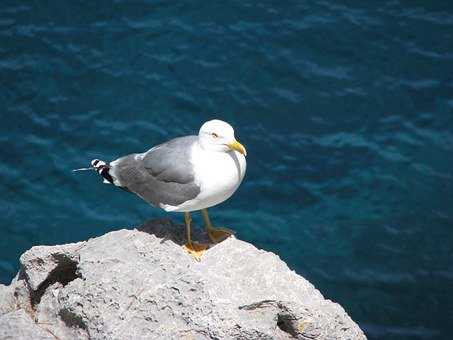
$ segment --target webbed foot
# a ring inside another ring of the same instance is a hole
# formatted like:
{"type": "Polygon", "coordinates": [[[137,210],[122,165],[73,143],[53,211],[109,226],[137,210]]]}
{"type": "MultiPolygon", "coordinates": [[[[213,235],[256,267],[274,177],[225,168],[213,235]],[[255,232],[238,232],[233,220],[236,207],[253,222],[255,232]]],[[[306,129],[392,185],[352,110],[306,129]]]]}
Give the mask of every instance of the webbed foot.
{"type": "Polygon", "coordinates": [[[183,249],[187,251],[197,262],[201,261],[201,258],[208,248],[208,244],[201,244],[195,243],[191,242],[193,243],[188,243],[184,245],[183,244],[183,249]]]}
{"type": "Polygon", "coordinates": [[[217,228],[211,227],[206,229],[209,239],[214,243],[218,243],[223,241],[234,234],[234,231],[231,230],[227,228],[217,228]]]}

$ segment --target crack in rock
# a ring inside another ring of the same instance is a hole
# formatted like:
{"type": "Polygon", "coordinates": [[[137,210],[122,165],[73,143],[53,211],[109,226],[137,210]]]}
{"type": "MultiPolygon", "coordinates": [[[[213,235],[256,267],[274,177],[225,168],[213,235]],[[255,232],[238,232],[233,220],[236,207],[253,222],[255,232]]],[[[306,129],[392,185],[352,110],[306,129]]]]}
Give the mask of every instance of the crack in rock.
{"type": "Polygon", "coordinates": [[[57,282],[58,282],[65,286],[70,282],[76,279],[81,277],[77,271],[78,263],[72,259],[64,255],[59,254],[55,254],[54,257],[57,263],[56,267],[49,273],[47,278],[38,286],[37,290],[31,292],[31,304],[33,308],[40,303],[42,297],[46,291],[47,288],[57,282]]]}

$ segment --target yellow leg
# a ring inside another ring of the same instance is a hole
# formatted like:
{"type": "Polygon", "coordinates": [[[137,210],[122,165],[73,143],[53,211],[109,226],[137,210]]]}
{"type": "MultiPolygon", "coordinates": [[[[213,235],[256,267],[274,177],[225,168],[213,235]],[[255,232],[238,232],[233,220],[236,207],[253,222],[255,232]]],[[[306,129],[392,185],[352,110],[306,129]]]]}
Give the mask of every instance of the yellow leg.
{"type": "Polygon", "coordinates": [[[234,235],[234,231],[231,230],[226,228],[214,228],[211,223],[207,209],[202,209],[202,213],[205,225],[206,230],[211,241],[215,243],[217,243],[222,241],[229,237],[229,236],[234,235]]]}
{"type": "Polygon", "coordinates": [[[209,245],[203,244],[193,243],[191,237],[191,223],[192,221],[191,216],[189,212],[185,212],[184,215],[186,227],[187,235],[187,242],[183,247],[195,260],[200,261],[202,256],[207,249],[209,245]]]}

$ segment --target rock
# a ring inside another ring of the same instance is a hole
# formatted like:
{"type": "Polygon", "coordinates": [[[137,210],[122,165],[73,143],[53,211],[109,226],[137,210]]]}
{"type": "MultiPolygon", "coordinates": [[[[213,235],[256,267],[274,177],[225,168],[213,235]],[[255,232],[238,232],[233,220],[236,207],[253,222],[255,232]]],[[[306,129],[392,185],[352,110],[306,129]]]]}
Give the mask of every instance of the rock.
{"type": "Polygon", "coordinates": [[[15,310],[16,308],[16,300],[14,296],[13,286],[7,286],[0,284],[0,316],[7,313],[15,310]]]}
{"type": "MultiPolygon", "coordinates": [[[[0,297],[4,294],[10,298],[12,286],[19,311],[13,312],[0,300],[0,310],[10,311],[0,317],[0,323],[9,332],[15,329],[19,332],[42,330],[39,336],[51,335],[59,339],[252,339],[365,339],[363,332],[349,317],[340,305],[327,300],[306,280],[292,271],[274,254],[257,249],[252,245],[232,237],[210,248],[198,263],[181,248],[185,229],[166,220],[153,220],[135,230],[118,230],[81,243],[60,246],[34,247],[21,256],[21,271],[10,287],[0,287],[0,297]]],[[[207,236],[199,233],[193,237],[199,240],[207,236]]]]}
{"type": "Polygon", "coordinates": [[[5,340],[9,339],[14,340],[27,340],[31,339],[38,340],[55,340],[55,337],[43,327],[38,326],[25,311],[21,310],[17,310],[3,315],[0,319],[0,339],[5,340]]]}
{"type": "Polygon", "coordinates": [[[65,267],[76,266],[78,259],[78,254],[77,250],[84,245],[84,242],[73,244],[69,244],[61,246],[54,246],[50,247],[46,246],[39,246],[33,247],[31,251],[27,251],[20,257],[20,261],[22,272],[26,277],[26,282],[33,291],[37,291],[42,285],[46,285],[46,280],[70,281],[71,277],[66,278],[62,277],[54,278],[54,276],[69,272],[65,267]]]}

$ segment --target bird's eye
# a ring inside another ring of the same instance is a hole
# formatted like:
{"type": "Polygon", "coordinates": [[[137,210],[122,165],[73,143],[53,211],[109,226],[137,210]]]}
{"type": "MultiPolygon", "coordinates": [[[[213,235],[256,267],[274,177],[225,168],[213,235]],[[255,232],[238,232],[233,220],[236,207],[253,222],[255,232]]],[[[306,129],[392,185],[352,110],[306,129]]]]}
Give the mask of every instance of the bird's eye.
{"type": "Polygon", "coordinates": [[[215,133],[211,133],[212,137],[217,138],[219,137],[218,134],[215,133]]]}

